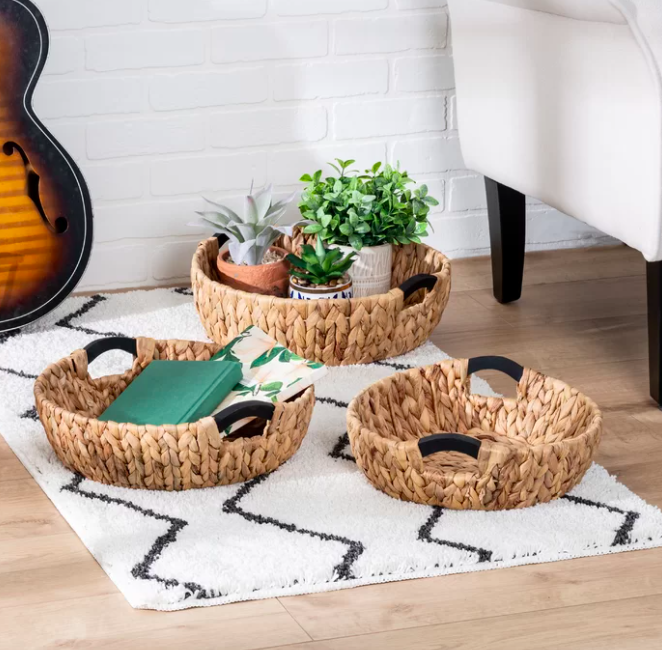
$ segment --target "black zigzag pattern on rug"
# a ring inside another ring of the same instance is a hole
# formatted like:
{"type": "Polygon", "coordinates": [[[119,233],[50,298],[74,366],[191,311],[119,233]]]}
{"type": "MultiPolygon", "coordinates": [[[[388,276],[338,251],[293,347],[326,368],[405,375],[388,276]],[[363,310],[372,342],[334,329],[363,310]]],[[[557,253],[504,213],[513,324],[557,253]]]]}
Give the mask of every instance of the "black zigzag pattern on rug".
{"type": "Polygon", "coordinates": [[[244,484],[235,496],[225,502],[223,506],[223,512],[239,515],[249,522],[264,525],[272,525],[287,532],[300,534],[328,541],[344,543],[348,548],[340,563],[334,568],[334,575],[333,582],[341,580],[350,580],[355,578],[351,569],[354,562],[358,559],[365,549],[362,543],[345,537],[298,527],[294,524],[282,522],[274,518],[261,515],[244,510],[238,503],[245,497],[258,485],[265,481],[269,475],[261,475],[244,484]]]}
{"type": "Polygon", "coordinates": [[[415,366],[410,366],[395,362],[385,361],[377,361],[373,364],[393,368],[399,371],[403,371],[410,370],[415,368],[415,366]]]}
{"type": "Polygon", "coordinates": [[[432,531],[443,515],[444,508],[437,506],[433,506],[430,516],[426,522],[418,531],[418,540],[439,545],[444,546],[477,554],[478,558],[478,563],[490,562],[492,558],[492,551],[482,548],[462,543],[455,542],[438,538],[432,536],[432,531]]]}
{"type": "MultiPolygon", "coordinates": [[[[124,334],[116,332],[103,332],[85,327],[72,324],[72,321],[83,316],[92,310],[97,305],[107,300],[107,297],[99,294],[93,296],[78,309],[70,313],[55,323],[55,326],[69,329],[81,332],[90,335],[103,337],[120,336],[125,336],[124,334]]],[[[0,372],[3,372],[26,379],[35,380],[39,376],[19,370],[0,366],[0,372]]],[[[22,334],[22,330],[11,330],[11,331],[0,334],[0,345],[11,338],[22,334]]]]}
{"type": "Polygon", "coordinates": [[[340,436],[337,442],[329,454],[330,457],[334,459],[344,460],[352,462],[355,462],[355,458],[344,451],[346,449],[350,446],[350,442],[349,437],[347,431],[344,434],[340,436]]]}
{"type": "Polygon", "coordinates": [[[56,326],[70,329],[94,336],[113,337],[119,337],[126,335],[118,332],[103,332],[78,325],[73,325],[72,321],[81,317],[86,314],[99,304],[106,301],[107,297],[100,294],[95,294],[77,310],[73,312],[56,322],[56,326]]]}
{"type": "Polygon", "coordinates": [[[27,373],[21,370],[17,370],[10,368],[0,367],[0,372],[2,372],[16,376],[26,379],[30,379],[32,380],[37,379],[37,375],[27,373]]]}
{"type": "Polygon", "coordinates": [[[614,539],[611,545],[612,547],[630,544],[631,540],[630,536],[636,521],[641,515],[634,511],[625,511],[610,505],[594,501],[579,497],[568,495],[561,497],[568,501],[586,506],[602,509],[606,509],[610,512],[620,514],[624,516],[624,521],[617,531],[614,539]]]}
{"type": "Polygon", "coordinates": [[[20,416],[21,419],[29,419],[34,421],[38,421],[39,417],[35,406],[34,406],[22,413],[20,416]]]}
{"type": "Polygon", "coordinates": [[[143,508],[130,501],[88,491],[81,489],[81,483],[86,479],[81,474],[75,474],[71,482],[62,487],[60,491],[67,491],[88,499],[121,506],[147,517],[168,523],[170,528],[156,539],[145,556],[131,571],[132,576],[137,579],[157,581],[167,587],[173,587],[182,586],[187,590],[183,599],[193,597],[197,599],[221,597],[225,594],[211,590],[207,590],[195,582],[181,582],[172,578],[164,578],[152,572],[152,567],[155,561],[159,558],[166,547],[176,542],[178,535],[189,523],[182,519],[155,512],[150,509],[143,508]]]}
{"type": "MultiPolygon", "coordinates": [[[[36,379],[38,375],[34,375],[24,372],[24,371],[6,367],[0,367],[0,371],[11,375],[16,376],[27,379],[36,379]]],[[[21,334],[21,330],[17,329],[6,332],[0,333],[0,345],[13,338],[21,334]]]]}

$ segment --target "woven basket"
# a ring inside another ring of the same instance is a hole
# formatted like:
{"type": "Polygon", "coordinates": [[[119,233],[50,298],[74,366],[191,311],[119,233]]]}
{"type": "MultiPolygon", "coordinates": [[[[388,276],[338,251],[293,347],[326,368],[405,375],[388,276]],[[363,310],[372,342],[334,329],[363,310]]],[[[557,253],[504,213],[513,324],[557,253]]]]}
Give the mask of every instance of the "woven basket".
{"type": "MultiPolygon", "coordinates": [[[[419,346],[427,339],[438,323],[449,299],[451,274],[450,263],[443,254],[425,245],[415,244],[394,247],[391,289],[388,293],[361,298],[305,301],[254,294],[233,289],[219,282],[216,266],[219,244],[214,236],[200,244],[193,258],[191,276],[196,308],[209,337],[220,345],[224,345],[250,325],[256,325],[281,344],[302,357],[330,366],[368,363],[405,353],[419,346]]],[[[298,252],[304,239],[300,234],[293,239],[283,237],[277,244],[289,251],[298,252]]]]}
{"type": "Polygon", "coordinates": [[[348,409],[348,432],[352,450],[358,464],[375,487],[394,497],[419,503],[455,509],[495,510],[525,507],[559,498],[579,482],[590,465],[602,433],[602,416],[594,402],[567,384],[499,357],[482,357],[470,360],[449,360],[428,367],[397,373],[372,385],[357,395],[348,409]],[[505,371],[518,382],[516,399],[472,395],[468,376],[480,369],[495,369],[505,371]]]}
{"type": "Polygon", "coordinates": [[[158,426],[100,421],[96,419],[142,370],[154,359],[183,360],[209,360],[220,348],[214,344],[176,340],[110,338],[97,341],[46,368],[35,383],[36,408],[49,440],[58,457],[67,468],[95,481],[116,486],[157,490],[181,490],[236,483],[273,471],[297,451],[307,431],[315,402],[314,391],[311,386],[294,399],[281,403],[249,402],[231,406],[214,417],[206,417],[194,423],[158,426]],[[132,368],[123,374],[106,376],[94,379],[88,374],[88,363],[108,349],[122,349],[136,354],[132,368]],[[248,416],[268,418],[261,435],[250,437],[227,438],[218,434],[233,423],[248,416]]]}

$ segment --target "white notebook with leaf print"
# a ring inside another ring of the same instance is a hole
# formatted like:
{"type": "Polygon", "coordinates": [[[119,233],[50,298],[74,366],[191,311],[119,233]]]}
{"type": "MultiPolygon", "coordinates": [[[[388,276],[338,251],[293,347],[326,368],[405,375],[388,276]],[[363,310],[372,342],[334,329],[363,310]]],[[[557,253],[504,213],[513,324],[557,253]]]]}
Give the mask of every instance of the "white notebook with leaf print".
{"type": "MultiPolygon", "coordinates": [[[[290,351],[257,327],[251,325],[213,357],[213,361],[225,360],[240,363],[242,368],[242,379],[217,408],[214,414],[233,404],[243,401],[260,400],[277,402],[289,399],[302,391],[326,374],[327,370],[323,364],[306,360],[290,351]]],[[[235,431],[253,418],[246,418],[234,424],[225,431],[226,435],[235,431]]]]}

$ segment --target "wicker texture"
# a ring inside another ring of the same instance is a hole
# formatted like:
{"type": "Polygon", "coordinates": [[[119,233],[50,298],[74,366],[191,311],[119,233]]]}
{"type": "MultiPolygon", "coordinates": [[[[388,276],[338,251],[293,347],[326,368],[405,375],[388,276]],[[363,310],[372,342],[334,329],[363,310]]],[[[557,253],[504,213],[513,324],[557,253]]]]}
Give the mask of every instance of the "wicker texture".
{"type": "Polygon", "coordinates": [[[395,374],[368,387],[353,400],[348,409],[348,431],[353,453],[358,464],[375,487],[396,498],[455,509],[495,510],[525,507],[560,497],[579,482],[590,465],[602,433],[602,416],[594,402],[563,382],[526,369],[519,383],[516,399],[478,396],[470,393],[467,375],[467,360],[450,360],[431,366],[395,374]],[[418,445],[418,439],[437,433],[463,433],[482,440],[478,459],[455,452],[441,452],[422,458],[418,445]]]}
{"type": "Polygon", "coordinates": [[[315,402],[314,391],[311,386],[295,399],[277,404],[273,418],[266,424],[262,435],[246,438],[229,439],[220,435],[213,418],[207,417],[195,423],[159,426],[101,422],[96,419],[152,359],[187,360],[209,360],[220,348],[213,344],[177,340],[159,341],[140,337],[137,341],[138,355],[129,371],[121,375],[113,375],[92,379],[88,372],[87,352],[80,350],[46,368],[36,381],[34,389],[37,410],[49,440],[58,457],[67,468],[95,481],[115,486],[161,490],[180,490],[236,483],[273,471],[297,451],[307,431],[315,402]]]}
{"type": "MultiPolygon", "coordinates": [[[[196,308],[209,337],[220,345],[224,345],[250,325],[256,325],[284,346],[302,357],[330,366],[368,363],[405,353],[419,346],[427,339],[438,323],[449,299],[451,270],[449,261],[443,254],[427,246],[414,244],[394,247],[391,288],[388,293],[361,298],[309,301],[280,298],[238,291],[219,282],[215,264],[218,251],[218,241],[213,237],[200,244],[193,258],[191,276],[196,308]],[[434,274],[438,279],[434,289],[424,294],[421,290],[405,302],[403,292],[397,287],[410,277],[420,273],[434,274]]],[[[297,253],[304,238],[299,234],[295,239],[282,238],[278,245],[297,253]]]]}

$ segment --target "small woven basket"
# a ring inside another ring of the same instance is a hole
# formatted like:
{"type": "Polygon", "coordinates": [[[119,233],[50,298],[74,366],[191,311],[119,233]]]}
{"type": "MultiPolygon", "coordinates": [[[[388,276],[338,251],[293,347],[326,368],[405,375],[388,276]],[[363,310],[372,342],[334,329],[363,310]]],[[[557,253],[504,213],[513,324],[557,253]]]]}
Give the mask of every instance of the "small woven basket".
{"type": "MultiPolygon", "coordinates": [[[[448,302],[451,284],[450,262],[443,254],[425,245],[415,244],[394,247],[391,289],[388,293],[361,298],[324,300],[297,300],[250,293],[233,289],[220,282],[216,268],[219,240],[214,237],[200,243],[193,258],[191,277],[196,308],[208,336],[220,345],[224,345],[250,325],[256,325],[281,344],[302,357],[331,366],[368,363],[405,353],[421,345],[436,327],[448,302]]],[[[298,252],[305,238],[300,233],[293,239],[283,237],[277,244],[291,252],[298,252]]]]}
{"type": "Polygon", "coordinates": [[[348,409],[348,433],[355,459],[374,486],[395,498],[454,509],[494,510],[526,507],[561,497],[581,480],[591,463],[602,433],[602,416],[594,402],[566,384],[500,357],[481,357],[469,360],[449,360],[428,367],[397,373],[372,385],[357,395],[348,409]],[[482,368],[505,371],[518,382],[516,399],[473,395],[469,388],[469,376],[482,368]]]}
{"type": "Polygon", "coordinates": [[[214,417],[206,417],[194,423],[158,426],[100,421],[96,419],[153,359],[184,360],[209,360],[220,348],[214,344],[178,340],[128,339],[120,337],[99,340],[47,367],[37,379],[34,388],[37,411],[51,445],[65,466],[89,479],[110,485],[157,490],[180,490],[238,483],[272,471],[296,452],[307,432],[315,401],[313,386],[309,387],[296,398],[282,403],[246,402],[231,406],[214,417]],[[132,368],[123,374],[92,378],[88,372],[88,364],[100,354],[111,349],[122,349],[136,355],[132,368]],[[250,415],[268,419],[260,436],[228,438],[219,433],[235,422],[250,415]]]}

